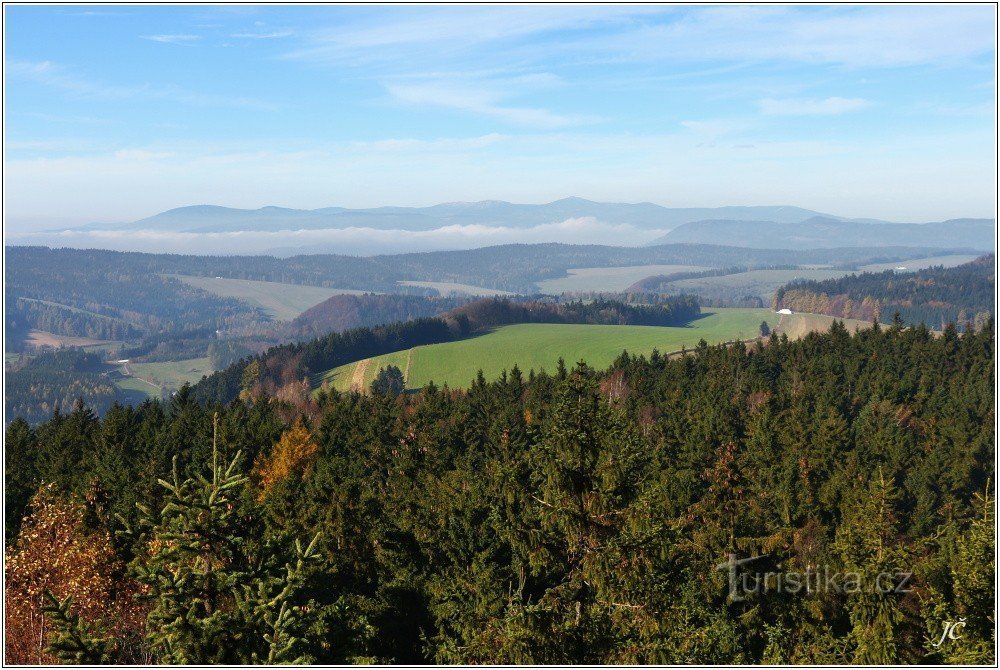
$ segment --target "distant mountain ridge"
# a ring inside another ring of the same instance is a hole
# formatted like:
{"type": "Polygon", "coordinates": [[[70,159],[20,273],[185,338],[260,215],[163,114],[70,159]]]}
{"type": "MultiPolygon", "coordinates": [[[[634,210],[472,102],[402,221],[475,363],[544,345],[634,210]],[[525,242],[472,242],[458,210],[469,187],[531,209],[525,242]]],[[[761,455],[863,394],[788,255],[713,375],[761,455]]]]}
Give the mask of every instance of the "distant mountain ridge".
{"type": "Polygon", "coordinates": [[[791,206],[732,206],[713,208],[672,208],[650,203],[603,203],[572,197],[544,204],[519,204],[501,201],[460,202],[444,203],[427,207],[399,207],[391,206],[363,209],[332,207],[308,210],[269,206],[251,210],[209,205],[182,206],[126,224],[88,224],[79,230],[148,230],[193,233],[248,231],[271,232],[290,230],[364,228],[424,231],[448,226],[481,225],[522,228],[563,222],[568,219],[592,217],[603,223],[615,225],[630,225],[640,229],[668,230],[690,222],[714,218],[743,221],[764,220],[786,223],[795,223],[818,216],[836,219],[840,217],[791,206]]]}
{"type": "Polygon", "coordinates": [[[933,247],[967,247],[982,251],[992,250],[995,245],[995,221],[991,219],[958,219],[920,224],[904,223],[873,223],[818,216],[799,222],[785,223],[773,221],[707,220],[685,223],[649,243],[651,245],[685,243],[717,243],[724,239],[726,245],[752,248],[804,249],[837,248],[846,246],[875,247],[906,245],[933,247]]]}

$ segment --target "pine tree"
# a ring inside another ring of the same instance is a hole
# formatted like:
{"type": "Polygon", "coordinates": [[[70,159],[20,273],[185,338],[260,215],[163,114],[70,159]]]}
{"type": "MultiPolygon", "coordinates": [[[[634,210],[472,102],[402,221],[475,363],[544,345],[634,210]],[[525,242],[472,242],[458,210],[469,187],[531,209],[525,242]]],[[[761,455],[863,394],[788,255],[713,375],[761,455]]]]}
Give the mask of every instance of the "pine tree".
{"type": "Polygon", "coordinates": [[[397,396],[405,389],[405,380],[402,372],[397,366],[391,365],[380,369],[376,377],[371,384],[372,393],[397,396]]]}
{"type": "Polygon", "coordinates": [[[844,583],[847,593],[847,608],[852,628],[848,636],[853,652],[853,663],[885,665],[906,662],[908,654],[903,643],[902,634],[906,615],[900,603],[902,594],[895,592],[898,576],[911,568],[910,553],[907,547],[899,542],[895,508],[899,495],[892,483],[880,472],[865,485],[857,487],[845,505],[843,520],[837,531],[834,547],[840,554],[846,574],[857,575],[852,584],[844,583]]]}
{"type": "Polygon", "coordinates": [[[240,472],[240,453],[222,463],[215,444],[208,478],[202,475],[182,480],[175,460],[172,481],[159,480],[169,495],[166,503],[157,515],[143,507],[142,538],[149,550],[132,561],[133,576],[145,587],[152,606],[147,619],[148,641],[158,663],[188,664],[309,662],[309,656],[302,656],[302,635],[310,615],[296,597],[302,587],[307,563],[316,559],[317,535],[305,550],[297,542],[294,562],[282,566],[275,560],[280,548],[266,545],[254,548],[252,523],[241,515],[236,498],[249,479],[240,472]]]}

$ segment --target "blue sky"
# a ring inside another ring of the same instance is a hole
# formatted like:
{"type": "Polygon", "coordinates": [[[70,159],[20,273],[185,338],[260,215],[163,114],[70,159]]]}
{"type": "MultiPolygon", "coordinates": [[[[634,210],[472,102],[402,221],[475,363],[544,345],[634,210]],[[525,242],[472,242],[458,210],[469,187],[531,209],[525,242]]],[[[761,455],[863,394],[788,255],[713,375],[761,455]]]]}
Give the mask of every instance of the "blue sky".
{"type": "Polygon", "coordinates": [[[791,204],[843,215],[915,222],[962,216],[991,216],[995,208],[995,7],[983,6],[694,7],[519,7],[5,6],[5,205],[8,230],[133,220],[176,206],[205,203],[242,207],[424,205],[445,201],[495,199],[538,203],[573,195],[599,200],[656,202],[668,206],[791,204]]]}

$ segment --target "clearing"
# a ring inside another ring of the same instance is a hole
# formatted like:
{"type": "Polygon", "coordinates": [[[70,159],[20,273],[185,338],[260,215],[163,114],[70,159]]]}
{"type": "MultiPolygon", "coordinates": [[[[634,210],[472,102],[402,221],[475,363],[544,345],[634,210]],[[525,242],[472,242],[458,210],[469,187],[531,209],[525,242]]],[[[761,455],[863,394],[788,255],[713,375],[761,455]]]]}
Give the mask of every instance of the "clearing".
{"type": "Polygon", "coordinates": [[[276,320],[290,321],[311,307],[335,295],[347,294],[360,295],[370,292],[357,290],[332,288],[264,281],[169,274],[164,276],[177,279],[189,285],[219,296],[239,299],[261,308],[276,320]]]}
{"type": "MultiPolygon", "coordinates": [[[[207,357],[166,362],[138,363],[128,363],[123,365],[122,371],[125,376],[134,378],[149,385],[152,392],[152,387],[163,387],[173,390],[180,388],[184,383],[196,383],[204,376],[214,372],[207,357]]],[[[132,385],[133,389],[141,386],[132,385]]]]}
{"type": "Polygon", "coordinates": [[[711,295],[713,291],[721,289],[729,291],[738,290],[744,295],[757,295],[769,303],[776,289],[796,279],[822,280],[837,278],[850,274],[854,271],[823,269],[810,269],[802,268],[791,270],[756,270],[728,275],[677,280],[668,284],[673,292],[711,295]]]}
{"type": "Polygon", "coordinates": [[[28,337],[24,342],[30,346],[59,348],[68,347],[81,347],[88,350],[109,349],[122,343],[118,341],[99,340],[90,338],[62,335],[34,329],[29,331],[28,337]]]}
{"type": "Polygon", "coordinates": [[[499,290],[458,283],[446,282],[418,281],[408,281],[398,281],[399,285],[427,288],[437,290],[440,296],[444,297],[455,294],[467,295],[481,297],[504,296],[511,296],[517,294],[507,291],[499,290]]]}
{"type": "Polygon", "coordinates": [[[682,265],[643,265],[639,266],[597,267],[568,269],[569,276],[541,281],[535,283],[541,293],[556,295],[566,292],[585,292],[614,292],[623,291],[636,282],[651,276],[685,272],[695,272],[710,269],[704,266],[682,265]]]}
{"type": "Polygon", "coordinates": [[[945,255],[921,259],[917,259],[887,263],[866,265],[861,267],[862,271],[878,272],[886,270],[893,270],[899,267],[904,267],[908,271],[915,271],[928,268],[935,266],[943,266],[946,268],[955,267],[974,260],[979,257],[975,255],[945,255]]]}

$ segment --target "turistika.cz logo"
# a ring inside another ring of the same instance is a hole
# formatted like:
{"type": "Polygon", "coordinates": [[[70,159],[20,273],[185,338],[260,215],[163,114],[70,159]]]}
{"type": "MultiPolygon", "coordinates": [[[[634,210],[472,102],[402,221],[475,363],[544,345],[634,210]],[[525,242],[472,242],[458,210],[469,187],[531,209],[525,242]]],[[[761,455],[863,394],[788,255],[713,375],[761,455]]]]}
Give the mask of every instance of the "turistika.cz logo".
{"type": "Polygon", "coordinates": [[[824,592],[855,593],[867,588],[878,593],[908,593],[911,589],[912,572],[885,572],[867,578],[859,573],[834,571],[824,565],[802,571],[769,571],[763,572],[740,569],[749,564],[764,559],[768,555],[740,558],[735,554],[728,554],[727,561],[715,566],[718,570],[728,572],[729,597],[734,602],[742,601],[751,595],[771,592],[795,594],[810,594],[824,592]]]}

